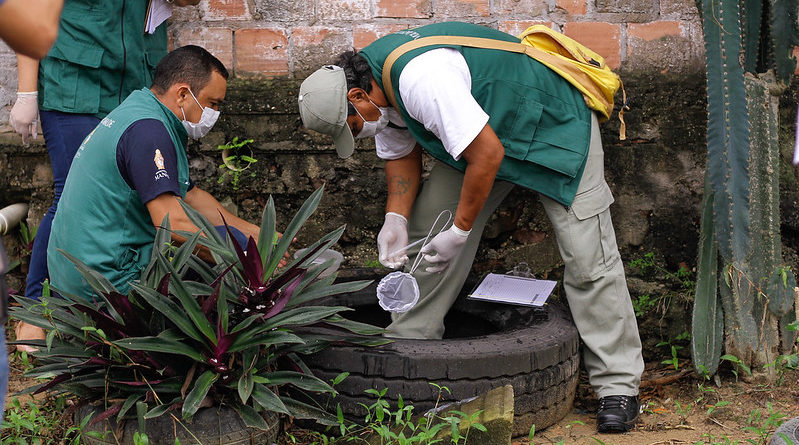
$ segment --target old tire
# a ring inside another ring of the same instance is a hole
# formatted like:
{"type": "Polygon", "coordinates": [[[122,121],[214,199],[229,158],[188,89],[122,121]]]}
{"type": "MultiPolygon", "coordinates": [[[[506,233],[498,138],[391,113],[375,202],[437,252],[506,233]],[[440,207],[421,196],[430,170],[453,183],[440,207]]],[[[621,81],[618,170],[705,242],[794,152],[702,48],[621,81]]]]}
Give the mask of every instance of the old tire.
{"type": "Polygon", "coordinates": [[[799,445],[799,417],[795,417],[783,423],[775,432],[769,444],[770,445],[799,445]]]}
{"type": "MultiPolygon", "coordinates": [[[[514,386],[514,436],[527,435],[532,425],[541,430],[562,419],[571,409],[576,389],[579,364],[579,339],[577,331],[566,310],[559,305],[551,304],[542,309],[472,301],[460,298],[445,320],[447,334],[443,340],[419,340],[395,339],[392,343],[377,347],[334,345],[306,358],[306,363],[318,377],[328,381],[344,371],[351,374],[336,387],[340,394],[333,400],[317,400],[335,410],[338,403],[346,417],[361,421],[366,412],[361,404],[370,405],[375,399],[363,391],[370,388],[379,389],[387,388],[385,399],[392,403],[401,395],[404,401],[414,405],[416,414],[435,407],[439,392],[430,382],[445,387],[451,392],[442,391],[440,403],[470,398],[507,384],[514,386]]],[[[380,309],[376,301],[374,284],[362,291],[325,300],[317,303],[342,305],[354,308],[354,312],[342,314],[353,319],[385,326],[389,321],[388,314],[380,309]]]]}
{"type": "MultiPolygon", "coordinates": [[[[271,445],[276,443],[280,430],[280,416],[272,412],[265,412],[263,416],[270,428],[266,431],[247,427],[239,416],[232,408],[224,407],[201,408],[195,415],[192,422],[182,422],[190,430],[191,434],[182,427],[174,423],[168,414],[146,421],[146,431],[150,445],[174,445],[176,434],[181,444],[198,443],[194,436],[204,445],[217,445],[221,444],[232,445],[271,445]]],[[[135,419],[125,421],[118,432],[114,415],[112,417],[94,425],[89,425],[84,429],[83,442],[88,445],[134,445],[133,437],[139,425],[135,419]],[[95,431],[105,435],[101,438],[91,437],[85,433],[95,431]],[[119,435],[114,438],[114,430],[119,435]]],[[[83,406],[75,412],[76,425],[89,413],[99,414],[103,409],[91,406],[83,406]]]]}

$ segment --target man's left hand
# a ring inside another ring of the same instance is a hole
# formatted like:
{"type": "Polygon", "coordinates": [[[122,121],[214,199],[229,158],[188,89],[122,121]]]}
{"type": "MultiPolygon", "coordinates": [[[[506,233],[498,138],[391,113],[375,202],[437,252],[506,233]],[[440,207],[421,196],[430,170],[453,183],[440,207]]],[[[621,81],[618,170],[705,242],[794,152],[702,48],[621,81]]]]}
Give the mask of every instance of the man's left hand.
{"type": "Polygon", "coordinates": [[[426,245],[421,249],[420,254],[424,255],[423,259],[433,265],[424,269],[430,273],[439,273],[445,270],[448,266],[451,260],[460,253],[468,238],[470,231],[465,231],[458,228],[453,224],[449,229],[436,235],[431,242],[426,245]],[[435,255],[431,254],[435,251],[435,255]]]}

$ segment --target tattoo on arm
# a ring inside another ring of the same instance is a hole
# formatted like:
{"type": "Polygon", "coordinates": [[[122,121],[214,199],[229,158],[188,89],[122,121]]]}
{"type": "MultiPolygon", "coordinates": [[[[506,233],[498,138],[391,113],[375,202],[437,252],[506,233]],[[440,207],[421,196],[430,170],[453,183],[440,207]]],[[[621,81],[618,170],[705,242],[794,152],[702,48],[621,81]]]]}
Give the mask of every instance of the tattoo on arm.
{"type": "Polygon", "coordinates": [[[410,187],[410,183],[409,178],[398,175],[393,175],[389,180],[389,194],[394,195],[404,195],[408,193],[410,187]]]}

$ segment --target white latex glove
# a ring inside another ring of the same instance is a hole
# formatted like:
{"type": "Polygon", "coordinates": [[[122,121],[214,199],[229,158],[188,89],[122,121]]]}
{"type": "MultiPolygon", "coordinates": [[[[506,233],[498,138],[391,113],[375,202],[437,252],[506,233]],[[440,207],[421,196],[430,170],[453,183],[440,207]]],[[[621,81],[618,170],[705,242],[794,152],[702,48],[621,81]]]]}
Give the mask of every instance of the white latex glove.
{"type": "Polygon", "coordinates": [[[379,260],[382,265],[391,268],[401,268],[408,260],[408,256],[404,250],[397,253],[394,253],[408,245],[407,223],[407,219],[402,215],[392,212],[388,212],[385,216],[384,223],[378,235],[377,240],[379,255],[379,260]],[[390,257],[389,258],[389,254],[394,254],[390,257]]]}
{"type": "Polygon", "coordinates": [[[17,92],[17,99],[12,108],[10,114],[9,122],[15,131],[21,135],[23,144],[27,146],[30,139],[35,139],[37,136],[38,122],[39,116],[37,92],[17,92]]]}
{"type": "Polygon", "coordinates": [[[430,273],[439,273],[445,270],[448,266],[450,261],[460,253],[469,235],[470,231],[465,231],[460,229],[453,224],[448,230],[442,232],[435,236],[431,242],[427,244],[420,250],[420,254],[424,255],[423,259],[433,265],[424,269],[430,273]],[[435,251],[435,255],[431,254],[435,251]]]}

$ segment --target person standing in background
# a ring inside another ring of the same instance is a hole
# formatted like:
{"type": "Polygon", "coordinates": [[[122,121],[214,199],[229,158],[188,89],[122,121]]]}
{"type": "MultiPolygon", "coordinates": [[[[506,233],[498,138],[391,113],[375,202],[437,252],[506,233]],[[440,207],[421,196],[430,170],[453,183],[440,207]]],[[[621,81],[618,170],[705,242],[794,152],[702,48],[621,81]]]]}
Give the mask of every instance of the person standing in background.
{"type": "MultiPolygon", "coordinates": [[[[36,138],[39,119],[50,159],[54,182],[54,201],[38,227],[30,262],[25,294],[29,298],[38,299],[42,293],[42,283],[48,277],[47,262],[47,250],[52,222],[73,157],[84,138],[99,124],[102,118],[121,103],[131,92],[150,85],[153,79],[153,69],[167,52],[166,24],[162,23],[150,33],[144,29],[151,2],[165,1],[176,6],[196,5],[201,0],[150,0],[150,2],[121,0],[66,0],[60,19],[58,37],[46,57],[39,61],[18,53],[18,86],[17,99],[10,113],[10,124],[22,137],[23,143],[36,138]]],[[[18,339],[41,339],[45,336],[40,328],[20,322],[15,331],[18,339]]],[[[20,344],[17,349],[31,349],[20,344]]]]}
{"type": "MultiPolygon", "coordinates": [[[[30,57],[41,58],[46,54],[56,37],[58,30],[58,19],[64,0],[0,0],[0,38],[7,43],[13,50],[30,57]]],[[[8,292],[5,280],[5,275],[9,267],[9,263],[4,251],[2,243],[0,243],[0,329],[0,348],[6,349],[5,325],[7,318],[7,304],[8,292]]],[[[7,354],[0,354],[0,424],[2,424],[9,371],[9,363],[7,354]]]]}

